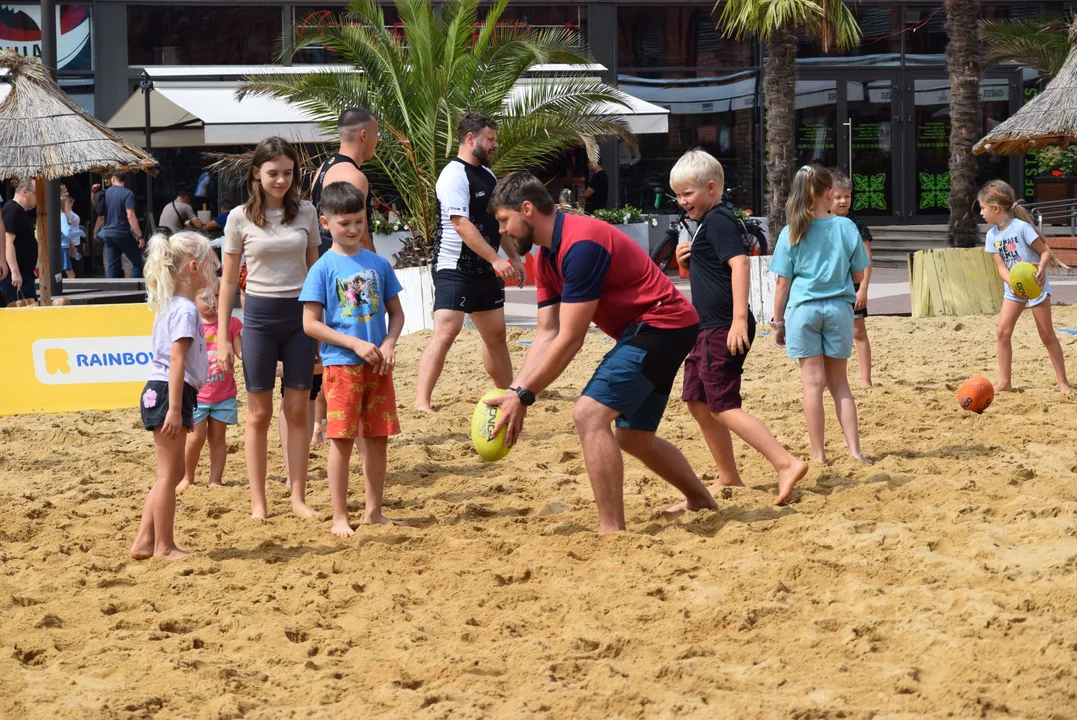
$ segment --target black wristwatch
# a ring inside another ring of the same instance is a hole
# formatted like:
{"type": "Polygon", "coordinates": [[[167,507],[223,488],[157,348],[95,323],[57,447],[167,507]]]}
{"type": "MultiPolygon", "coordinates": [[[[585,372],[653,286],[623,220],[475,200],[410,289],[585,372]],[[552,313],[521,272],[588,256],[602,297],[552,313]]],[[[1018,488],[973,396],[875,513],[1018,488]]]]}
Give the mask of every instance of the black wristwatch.
{"type": "Polygon", "coordinates": [[[530,407],[536,402],[536,396],[532,391],[519,387],[511,387],[508,389],[516,393],[521,403],[525,407],[530,407]]]}

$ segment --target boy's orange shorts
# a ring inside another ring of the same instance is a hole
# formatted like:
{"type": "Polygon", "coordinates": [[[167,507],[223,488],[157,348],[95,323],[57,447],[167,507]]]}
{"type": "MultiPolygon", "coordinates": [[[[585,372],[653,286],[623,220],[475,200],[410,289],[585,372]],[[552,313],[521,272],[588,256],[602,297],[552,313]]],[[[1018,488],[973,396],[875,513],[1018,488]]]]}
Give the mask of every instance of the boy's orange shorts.
{"type": "Polygon", "coordinates": [[[323,369],[323,390],[327,405],[327,417],[326,438],[355,440],[360,435],[366,437],[386,437],[400,432],[392,374],[381,375],[369,364],[352,366],[328,366],[323,369]]]}

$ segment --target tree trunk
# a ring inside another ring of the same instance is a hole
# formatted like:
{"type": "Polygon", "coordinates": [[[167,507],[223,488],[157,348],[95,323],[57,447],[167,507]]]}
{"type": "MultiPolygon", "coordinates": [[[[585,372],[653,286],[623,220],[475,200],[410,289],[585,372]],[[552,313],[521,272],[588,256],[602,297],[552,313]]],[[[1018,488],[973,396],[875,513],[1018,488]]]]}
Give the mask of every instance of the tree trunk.
{"type": "MultiPolygon", "coordinates": [[[[48,225],[47,219],[49,212],[58,212],[56,208],[50,209],[48,205],[47,181],[44,176],[38,176],[35,181],[35,191],[37,198],[37,208],[36,212],[37,222],[36,231],[38,246],[38,261],[40,277],[39,305],[44,306],[50,306],[52,299],[48,225]]],[[[35,280],[32,274],[28,278],[24,276],[23,283],[33,283],[35,280]]]]}
{"type": "Polygon", "coordinates": [[[768,192],[766,209],[771,236],[776,237],[786,223],[785,206],[789,191],[790,182],[797,163],[797,157],[794,136],[797,40],[794,30],[782,28],[772,32],[766,46],[767,58],[764,73],[763,86],[766,117],[766,140],[767,158],[766,165],[768,192]]]}
{"type": "Polygon", "coordinates": [[[958,247],[973,247],[979,244],[975,203],[978,191],[976,158],[972,153],[972,147],[979,138],[980,114],[979,84],[982,71],[979,55],[981,50],[975,30],[981,16],[979,0],[946,0],[948,45],[946,51],[951,93],[950,108],[951,127],[950,144],[950,215],[948,238],[951,245],[958,247]]]}

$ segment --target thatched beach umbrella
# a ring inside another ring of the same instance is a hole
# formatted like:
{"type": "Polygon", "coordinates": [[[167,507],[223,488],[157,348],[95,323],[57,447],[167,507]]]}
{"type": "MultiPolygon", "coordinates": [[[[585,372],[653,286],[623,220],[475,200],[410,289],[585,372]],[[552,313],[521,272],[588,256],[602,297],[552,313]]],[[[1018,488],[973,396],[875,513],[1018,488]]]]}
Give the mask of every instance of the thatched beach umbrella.
{"type": "Polygon", "coordinates": [[[1041,93],[989,133],[974,146],[974,153],[979,154],[986,152],[1003,155],[1024,154],[1044,146],[1059,145],[1066,147],[1077,140],[1077,17],[1069,29],[1071,51],[1062,68],[1041,93]]]}
{"type": "Polygon", "coordinates": [[[102,172],[120,170],[142,170],[155,173],[156,162],[152,157],[125,142],[78,106],[51,78],[47,69],[34,59],[23,57],[9,49],[0,53],[0,71],[6,71],[11,88],[0,104],[0,177],[36,178],[38,200],[37,225],[42,305],[51,302],[51,295],[47,229],[46,181],[86,172],[102,172]]]}

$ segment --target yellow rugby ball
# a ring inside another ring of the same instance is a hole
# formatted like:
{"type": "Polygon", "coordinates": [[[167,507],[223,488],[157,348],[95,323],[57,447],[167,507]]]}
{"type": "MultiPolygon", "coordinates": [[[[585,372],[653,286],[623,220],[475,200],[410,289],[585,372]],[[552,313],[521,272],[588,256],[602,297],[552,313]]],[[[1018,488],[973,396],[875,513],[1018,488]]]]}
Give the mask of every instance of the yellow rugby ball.
{"type": "Polygon", "coordinates": [[[1042,289],[1035,277],[1037,270],[1036,266],[1028,262],[1018,262],[1010,269],[1009,274],[1010,287],[1014,295],[1024,300],[1036,300],[1042,295],[1042,289]]]}
{"type": "Polygon", "coordinates": [[[485,400],[508,394],[508,390],[496,389],[485,393],[475,407],[472,420],[472,429],[471,433],[474,447],[478,453],[485,461],[492,462],[498,461],[507,455],[511,449],[503,444],[505,432],[504,427],[494,436],[494,430],[500,418],[501,410],[498,405],[486,405],[485,400]]]}

